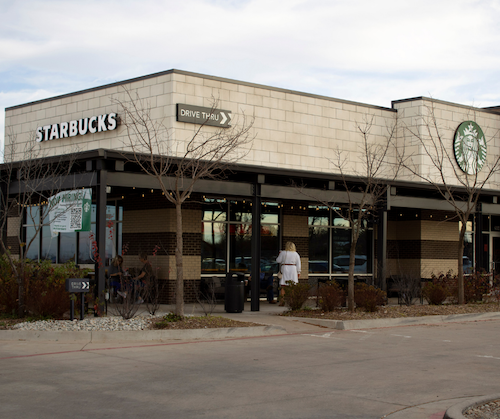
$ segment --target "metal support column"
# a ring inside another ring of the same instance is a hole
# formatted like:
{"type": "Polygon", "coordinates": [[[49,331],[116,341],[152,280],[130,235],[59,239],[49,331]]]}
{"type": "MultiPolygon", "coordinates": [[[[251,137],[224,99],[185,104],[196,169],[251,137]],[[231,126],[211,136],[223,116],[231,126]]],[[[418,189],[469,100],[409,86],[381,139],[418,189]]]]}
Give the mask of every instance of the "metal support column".
{"type": "Polygon", "coordinates": [[[475,269],[480,271],[486,265],[484,259],[484,245],[485,245],[482,232],[483,228],[482,206],[479,202],[476,207],[474,232],[475,230],[475,260],[473,265],[475,269]]]}
{"type": "Polygon", "coordinates": [[[376,283],[382,290],[387,291],[387,277],[386,273],[387,271],[386,267],[387,263],[387,212],[385,209],[379,211],[379,215],[377,225],[377,279],[376,283]]]}
{"type": "Polygon", "coordinates": [[[98,183],[96,188],[97,192],[96,236],[97,246],[101,260],[100,263],[96,263],[95,269],[97,288],[97,295],[99,299],[99,309],[102,314],[104,312],[105,292],[104,293],[106,284],[105,279],[105,270],[106,240],[106,212],[107,196],[106,192],[107,182],[107,171],[105,167],[105,160],[98,160],[97,163],[98,183]]]}
{"type": "Polygon", "coordinates": [[[251,288],[251,311],[260,311],[260,301],[259,297],[260,293],[260,270],[261,248],[261,184],[257,181],[254,185],[254,193],[252,207],[252,238],[251,240],[252,258],[251,277],[252,275],[251,288]]]}

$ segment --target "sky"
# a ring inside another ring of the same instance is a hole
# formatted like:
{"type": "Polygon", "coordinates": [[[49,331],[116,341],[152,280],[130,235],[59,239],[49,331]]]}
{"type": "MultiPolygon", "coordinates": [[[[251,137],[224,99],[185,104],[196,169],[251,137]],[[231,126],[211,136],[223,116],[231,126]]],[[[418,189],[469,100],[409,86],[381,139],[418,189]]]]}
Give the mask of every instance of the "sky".
{"type": "Polygon", "coordinates": [[[171,69],[177,69],[386,107],[390,107],[393,100],[424,96],[471,106],[483,107],[500,105],[500,0],[181,0],[0,0],[0,151],[3,147],[5,108],[171,69]]]}

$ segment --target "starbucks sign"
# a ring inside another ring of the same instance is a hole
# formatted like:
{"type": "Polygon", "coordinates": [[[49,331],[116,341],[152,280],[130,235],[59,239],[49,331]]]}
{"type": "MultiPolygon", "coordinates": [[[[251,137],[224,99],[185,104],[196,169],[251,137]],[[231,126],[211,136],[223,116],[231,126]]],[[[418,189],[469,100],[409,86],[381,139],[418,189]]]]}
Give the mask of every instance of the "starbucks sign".
{"type": "Polygon", "coordinates": [[[486,160],[487,152],[487,147],[482,130],[479,125],[472,121],[465,121],[459,125],[455,133],[454,146],[454,152],[457,163],[464,172],[471,175],[478,173],[482,168],[486,160]]]}

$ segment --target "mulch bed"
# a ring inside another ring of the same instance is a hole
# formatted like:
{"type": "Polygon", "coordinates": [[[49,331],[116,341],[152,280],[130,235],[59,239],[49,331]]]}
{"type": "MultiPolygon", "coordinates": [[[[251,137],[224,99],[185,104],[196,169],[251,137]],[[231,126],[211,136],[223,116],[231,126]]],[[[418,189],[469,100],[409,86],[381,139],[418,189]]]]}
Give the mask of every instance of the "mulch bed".
{"type": "Polygon", "coordinates": [[[282,314],[285,316],[289,316],[338,320],[364,320],[369,319],[392,318],[417,317],[437,315],[447,315],[466,314],[490,312],[500,312],[500,303],[479,303],[477,304],[469,304],[459,305],[455,304],[437,305],[431,305],[393,306],[384,306],[379,308],[378,311],[372,313],[361,310],[350,312],[345,309],[341,309],[330,312],[323,312],[318,309],[309,309],[297,311],[289,311],[282,314]]]}

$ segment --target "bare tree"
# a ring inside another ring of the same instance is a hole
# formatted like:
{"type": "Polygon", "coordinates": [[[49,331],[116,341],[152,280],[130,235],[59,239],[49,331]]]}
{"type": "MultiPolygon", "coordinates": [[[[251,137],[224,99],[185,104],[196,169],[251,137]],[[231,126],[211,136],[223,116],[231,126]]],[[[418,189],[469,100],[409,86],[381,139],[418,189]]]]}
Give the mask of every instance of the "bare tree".
{"type": "Polygon", "coordinates": [[[329,160],[335,169],[340,173],[343,185],[347,194],[347,208],[345,212],[336,205],[328,204],[338,215],[348,221],[351,228],[348,280],[348,307],[349,311],[354,311],[354,276],[356,249],[360,235],[365,228],[367,220],[372,217],[377,210],[377,205],[386,199],[386,194],[390,180],[395,179],[398,173],[399,165],[390,164],[388,157],[393,147],[393,142],[396,136],[398,127],[398,119],[396,115],[391,125],[386,126],[387,132],[383,139],[375,140],[370,132],[373,127],[374,116],[356,126],[362,138],[360,145],[360,171],[354,170],[358,181],[354,182],[353,176],[347,176],[348,166],[351,162],[345,150],[336,149],[334,158],[329,160]]]}
{"type": "Polygon", "coordinates": [[[40,237],[42,225],[50,225],[49,212],[45,208],[49,198],[60,191],[69,174],[74,163],[75,156],[73,154],[65,157],[43,158],[40,144],[36,142],[34,134],[22,150],[18,150],[19,144],[16,134],[10,131],[7,135],[8,139],[4,154],[4,163],[0,165],[0,251],[7,259],[18,285],[18,314],[21,318],[25,313],[25,269],[28,258],[29,251],[34,242],[40,237]],[[18,222],[15,247],[19,249],[19,255],[13,253],[5,234],[9,220],[14,223],[18,222]],[[27,224],[31,224],[32,233],[27,240],[23,233],[23,218],[27,224]],[[13,161],[20,155],[24,157],[22,161],[13,161]]]}
{"type": "MultiPolygon", "coordinates": [[[[248,154],[251,140],[249,133],[254,121],[247,122],[244,116],[241,124],[227,129],[209,127],[204,124],[198,126],[189,139],[183,140],[174,140],[163,120],[154,118],[150,105],[137,96],[133,97],[130,91],[125,89],[126,100],[116,100],[122,110],[123,117],[122,122],[126,128],[129,146],[133,156],[130,160],[138,165],[143,172],[155,178],[166,199],[175,206],[176,216],[176,245],[175,252],[176,268],[175,315],[184,316],[184,294],[182,204],[189,199],[196,183],[201,179],[219,179],[223,177],[229,163],[235,163],[248,154]]],[[[216,109],[217,101],[213,101],[212,111],[216,109]]]]}
{"type": "MultiPolygon", "coordinates": [[[[484,170],[480,171],[480,154],[476,153],[472,160],[468,162],[464,160],[464,169],[460,168],[453,153],[453,138],[443,135],[444,129],[439,125],[433,102],[431,100],[431,105],[425,105],[426,114],[417,120],[415,126],[404,126],[405,138],[409,135],[409,140],[415,140],[421,151],[406,154],[405,147],[398,147],[398,159],[403,168],[407,169],[412,175],[433,186],[452,208],[455,213],[455,218],[460,222],[460,226],[457,250],[458,270],[458,304],[465,304],[464,291],[464,277],[462,260],[467,223],[471,215],[476,209],[479,198],[484,187],[491,181],[493,176],[500,171],[500,156],[495,156],[484,163],[484,170]],[[415,161],[423,156],[433,170],[424,171],[415,161]]],[[[471,136],[478,135],[471,131],[471,136]]]]}

